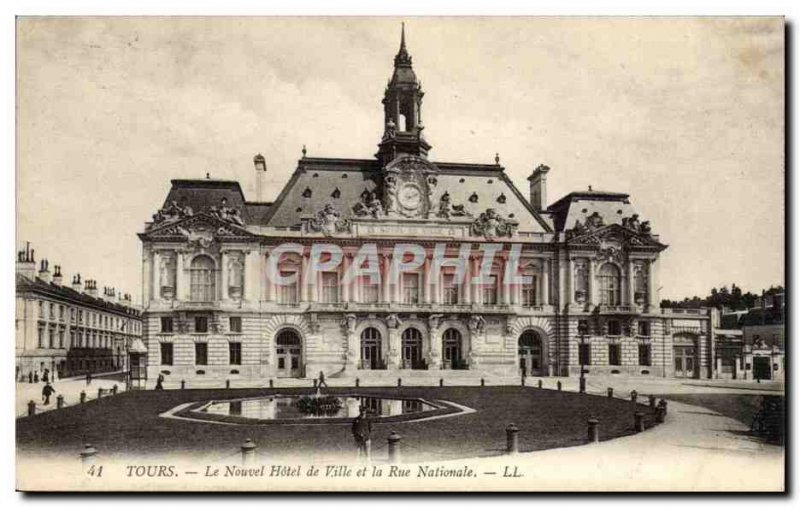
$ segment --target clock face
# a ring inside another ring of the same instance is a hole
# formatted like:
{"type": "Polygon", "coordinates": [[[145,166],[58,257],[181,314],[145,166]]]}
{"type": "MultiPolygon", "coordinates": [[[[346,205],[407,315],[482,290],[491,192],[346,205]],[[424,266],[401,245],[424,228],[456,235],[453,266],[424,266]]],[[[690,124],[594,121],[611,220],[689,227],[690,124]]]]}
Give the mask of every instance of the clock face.
{"type": "Polygon", "coordinates": [[[422,195],[417,185],[407,184],[400,189],[398,197],[401,205],[405,208],[412,210],[418,208],[421,203],[422,195]]]}

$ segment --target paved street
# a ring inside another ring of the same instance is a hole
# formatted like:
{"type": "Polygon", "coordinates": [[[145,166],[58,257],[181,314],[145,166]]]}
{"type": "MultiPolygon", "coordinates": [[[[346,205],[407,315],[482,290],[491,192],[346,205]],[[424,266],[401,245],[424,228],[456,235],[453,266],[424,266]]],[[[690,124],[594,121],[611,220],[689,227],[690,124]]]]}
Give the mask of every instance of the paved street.
{"type": "Polygon", "coordinates": [[[56,396],[63,395],[66,406],[80,403],[80,392],[85,391],[87,400],[96,400],[100,388],[108,390],[117,384],[118,392],[125,391],[125,383],[119,380],[100,377],[92,380],[90,385],[87,385],[85,379],[71,379],[59,380],[52,384],[56,391],[51,397],[49,405],[43,405],[42,390],[45,384],[41,382],[37,383],[16,383],[16,396],[15,411],[16,417],[26,416],[28,412],[28,404],[30,400],[36,401],[36,413],[56,409],[56,396]]]}

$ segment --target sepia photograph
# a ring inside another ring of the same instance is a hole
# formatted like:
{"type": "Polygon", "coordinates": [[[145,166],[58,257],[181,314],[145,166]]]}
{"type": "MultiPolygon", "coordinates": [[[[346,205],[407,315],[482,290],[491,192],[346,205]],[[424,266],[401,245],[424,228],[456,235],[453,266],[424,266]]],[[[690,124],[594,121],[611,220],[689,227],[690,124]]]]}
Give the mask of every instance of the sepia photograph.
{"type": "Polygon", "coordinates": [[[15,23],[16,148],[15,395],[16,489],[23,492],[786,492],[786,339],[786,20],[780,16],[693,17],[375,16],[352,17],[188,16],[17,16],[15,23]]]}

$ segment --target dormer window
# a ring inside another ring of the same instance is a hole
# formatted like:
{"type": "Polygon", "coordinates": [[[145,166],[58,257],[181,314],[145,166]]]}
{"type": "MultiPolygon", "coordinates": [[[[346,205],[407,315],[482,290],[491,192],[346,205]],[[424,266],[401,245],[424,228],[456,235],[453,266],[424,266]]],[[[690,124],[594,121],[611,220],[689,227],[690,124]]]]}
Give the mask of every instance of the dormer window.
{"type": "Polygon", "coordinates": [[[308,198],[312,197],[312,192],[310,188],[306,187],[307,188],[303,191],[302,195],[304,198],[308,198]]]}

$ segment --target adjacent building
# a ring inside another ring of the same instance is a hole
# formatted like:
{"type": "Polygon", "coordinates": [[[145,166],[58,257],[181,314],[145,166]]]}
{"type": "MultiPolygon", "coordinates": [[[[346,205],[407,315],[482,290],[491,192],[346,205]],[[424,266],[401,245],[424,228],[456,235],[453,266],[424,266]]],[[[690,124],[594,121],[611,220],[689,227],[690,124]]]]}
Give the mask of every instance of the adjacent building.
{"type": "MultiPolygon", "coordinates": [[[[382,102],[384,131],[373,159],[314,158],[304,152],[294,172],[273,203],[246,199],[238,182],[213,179],[174,180],[163,205],[139,234],[143,247],[144,341],[150,382],[160,374],[169,382],[219,383],[224,379],[259,385],[274,377],[335,376],[458,376],[576,375],[580,372],[642,376],[712,378],[715,360],[711,312],[705,310],[661,311],[658,302],[659,259],[667,246],[635,209],[628,194],[587,188],[550,202],[546,191],[550,168],[539,164],[530,175],[527,195],[512,182],[498,158],[488,164],[432,161],[423,123],[423,93],[403,37],[382,102]],[[375,276],[346,274],[366,263],[375,276]],[[454,262],[438,263],[440,258],[463,259],[461,270],[454,262]]],[[[258,190],[268,167],[264,156],[253,158],[258,190]]]]}
{"type": "Polygon", "coordinates": [[[35,376],[42,379],[45,369],[59,378],[86,374],[128,370],[128,349],[133,339],[141,336],[141,311],[132,305],[130,295],[116,294],[115,289],[105,287],[102,296],[98,294],[96,280],[82,280],[79,274],[74,276],[70,285],[64,285],[60,266],[56,265],[51,273],[48,259],[40,260],[38,272],[33,250],[27,244],[25,249],[18,252],[16,268],[16,378],[20,381],[28,381],[35,376]]]}

